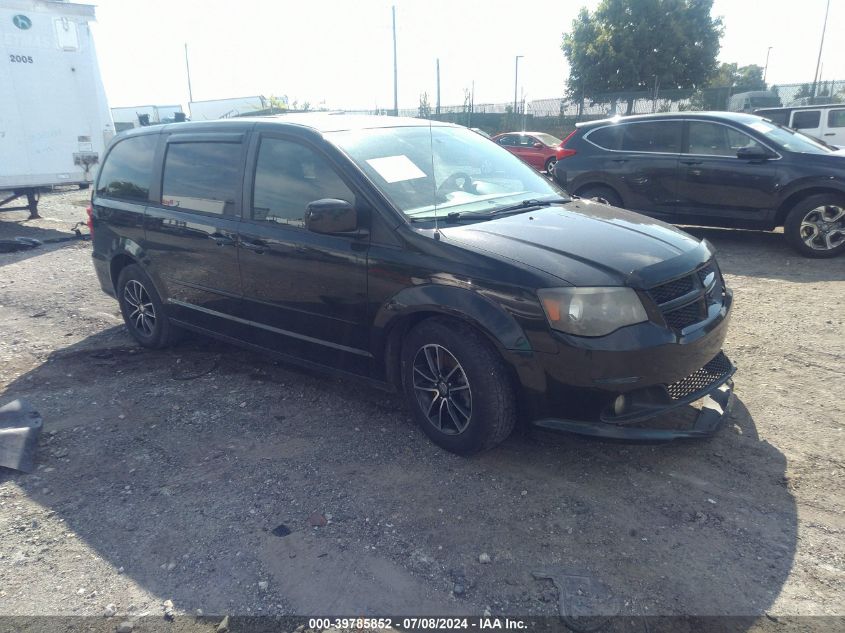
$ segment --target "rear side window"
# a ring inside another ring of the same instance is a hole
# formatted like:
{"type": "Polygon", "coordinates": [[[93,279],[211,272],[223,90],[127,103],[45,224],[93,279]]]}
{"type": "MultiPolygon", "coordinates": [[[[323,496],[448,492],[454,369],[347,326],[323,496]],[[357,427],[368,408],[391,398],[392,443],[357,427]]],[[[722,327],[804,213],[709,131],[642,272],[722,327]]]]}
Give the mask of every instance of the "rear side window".
{"type": "Polygon", "coordinates": [[[813,111],[797,111],[793,113],[792,123],[791,127],[798,129],[815,129],[820,126],[821,112],[817,110],[813,111]]]}
{"type": "Polygon", "coordinates": [[[587,137],[589,141],[605,149],[613,150],[617,150],[621,149],[621,144],[623,136],[623,126],[619,125],[615,125],[597,129],[590,132],[587,137]]]}
{"type": "Polygon", "coordinates": [[[140,136],[130,137],[119,142],[110,151],[100,171],[96,195],[133,201],[147,201],[152,177],[153,163],[158,134],[146,134],[140,136]]]}
{"type": "Polygon", "coordinates": [[[224,215],[234,215],[239,188],[241,147],[240,143],[215,142],[181,142],[169,144],[165,161],[161,205],[195,211],[224,215]]]}
{"type": "Polygon", "coordinates": [[[840,128],[845,127],[845,108],[840,110],[830,110],[828,113],[828,128],[840,128]]]}
{"type": "Polygon", "coordinates": [[[311,202],[325,198],[340,199],[354,204],[355,196],[335,171],[329,162],[309,148],[298,143],[282,139],[264,138],[261,142],[256,167],[251,218],[254,220],[303,227],[306,207],[311,202]]]}
{"type": "Polygon", "coordinates": [[[682,125],[680,121],[653,121],[633,123],[622,126],[624,130],[621,149],[624,151],[639,152],[676,153],[681,152],[681,135],[682,125]]]}
{"type": "Polygon", "coordinates": [[[503,146],[514,146],[518,145],[518,137],[510,135],[502,137],[498,139],[498,143],[503,146]]]}

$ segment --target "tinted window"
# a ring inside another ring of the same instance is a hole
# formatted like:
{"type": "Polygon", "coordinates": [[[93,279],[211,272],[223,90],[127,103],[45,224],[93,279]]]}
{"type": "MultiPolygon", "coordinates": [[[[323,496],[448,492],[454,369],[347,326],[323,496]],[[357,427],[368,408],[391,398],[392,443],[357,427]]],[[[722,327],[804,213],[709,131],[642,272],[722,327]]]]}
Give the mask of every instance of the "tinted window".
{"type": "Polygon", "coordinates": [[[153,162],[155,149],[159,136],[152,133],[140,136],[131,137],[119,142],[113,147],[101,169],[98,181],[97,195],[130,200],[147,201],[152,177],[153,162]]]}
{"type": "Polygon", "coordinates": [[[796,129],[814,129],[818,128],[820,124],[821,112],[817,110],[813,111],[797,111],[793,113],[792,123],[792,127],[796,129]]]}
{"type": "Polygon", "coordinates": [[[519,146],[524,147],[532,147],[538,141],[534,138],[529,136],[519,136],[519,146]]]}
{"type": "Polygon", "coordinates": [[[672,153],[679,153],[681,149],[681,121],[654,121],[650,122],[633,123],[622,126],[624,130],[621,150],[626,151],[634,151],[672,153]]]}
{"type": "Polygon", "coordinates": [[[689,153],[702,155],[731,156],[735,157],[738,149],[748,147],[763,148],[760,144],[748,135],[733,128],[716,123],[697,121],[690,121],[689,128],[689,153]]]}
{"type": "Polygon", "coordinates": [[[498,141],[499,144],[505,146],[511,146],[518,145],[518,137],[510,135],[508,135],[500,138],[498,141]]]}
{"type": "Polygon", "coordinates": [[[279,139],[266,138],[261,141],[256,167],[252,208],[252,219],[298,226],[303,226],[306,207],[310,202],[326,198],[340,199],[355,203],[354,195],[325,159],[310,149],[297,143],[279,139]]]}
{"type": "Polygon", "coordinates": [[[766,112],[758,113],[762,116],[778,124],[784,125],[788,124],[789,117],[790,111],[786,110],[784,111],[780,111],[766,112]]]}
{"type": "Polygon", "coordinates": [[[605,149],[616,150],[620,149],[624,130],[623,126],[615,125],[596,129],[588,134],[589,141],[605,149]]]}
{"type": "Polygon", "coordinates": [[[845,109],[840,110],[830,110],[828,114],[828,127],[833,128],[845,127],[845,109]]]}
{"type": "Polygon", "coordinates": [[[162,192],[162,205],[203,212],[229,215],[234,214],[236,201],[239,189],[241,145],[237,143],[209,142],[170,143],[166,154],[162,192]]]}

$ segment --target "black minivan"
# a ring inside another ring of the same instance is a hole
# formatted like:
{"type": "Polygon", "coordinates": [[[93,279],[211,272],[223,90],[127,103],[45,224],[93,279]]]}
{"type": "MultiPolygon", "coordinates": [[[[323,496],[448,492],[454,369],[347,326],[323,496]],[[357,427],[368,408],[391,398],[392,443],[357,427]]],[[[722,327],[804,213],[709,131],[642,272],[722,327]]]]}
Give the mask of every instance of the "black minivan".
{"type": "Polygon", "coordinates": [[[156,349],[172,343],[187,329],[271,353],[305,365],[363,378],[381,387],[403,390],[416,420],[433,441],[450,451],[466,454],[494,446],[510,434],[518,417],[541,427],[615,438],[663,439],[709,435],[717,429],[730,403],[734,367],[720,349],[727,331],[732,295],[726,288],[710,245],[659,221],[587,200],[570,201],[565,192],[496,144],[461,126],[411,119],[318,114],[162,125],[121,134],[110,144],[94,189],[90,211],[94,264],[103,290],[117,298],[130,333],[142,345],[156,349]]]}

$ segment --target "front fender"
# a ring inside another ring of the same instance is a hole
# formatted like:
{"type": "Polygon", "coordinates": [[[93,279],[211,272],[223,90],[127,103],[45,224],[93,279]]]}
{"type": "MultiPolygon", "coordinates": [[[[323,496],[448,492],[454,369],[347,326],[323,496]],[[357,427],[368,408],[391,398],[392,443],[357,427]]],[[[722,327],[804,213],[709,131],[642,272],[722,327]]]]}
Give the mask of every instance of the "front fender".
{"type": "Polygon", "coordinates": [[[484,332],[501,349],[522,352],[532,352],[532,346],[522,328],[513,316],[498,303],[485,296],[483,290],[479,291],[460,287],[432,284],[427,284],[403,289],[383,304],[376,314],[373,324],[377,331],[383,333],[381,346],[383,350],[384,335],[397,323],[416,313],[439,313],[461,319],[474,325],[484,332]]]}

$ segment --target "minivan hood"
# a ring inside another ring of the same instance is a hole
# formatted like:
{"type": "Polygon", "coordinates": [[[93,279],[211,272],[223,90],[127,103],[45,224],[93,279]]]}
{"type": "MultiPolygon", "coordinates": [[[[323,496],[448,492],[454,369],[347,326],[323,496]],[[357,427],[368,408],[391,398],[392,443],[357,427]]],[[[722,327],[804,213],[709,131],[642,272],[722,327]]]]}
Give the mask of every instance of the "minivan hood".
{"type": "Polygon", "coordinates": [[[699,240],[665,223],[634,213],[593,201],[579,200],[559,206],[553,206],[476,223],[439,229],[447,239],[475,249],[513,260],[555,276],[573,285],[582,286],[623,285],[635,271],[676,258],[699,247],[699,240]]]}

